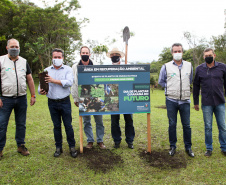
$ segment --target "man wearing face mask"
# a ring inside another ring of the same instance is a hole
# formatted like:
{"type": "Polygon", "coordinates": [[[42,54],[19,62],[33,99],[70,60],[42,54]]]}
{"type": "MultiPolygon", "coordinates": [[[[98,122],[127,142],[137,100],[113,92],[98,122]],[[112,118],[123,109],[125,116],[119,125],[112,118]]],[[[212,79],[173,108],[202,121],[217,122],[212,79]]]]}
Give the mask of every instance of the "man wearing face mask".
{"type": "MultiPolygon", "coordinates": [[[[72,88],[72,96],[74,100],[74,104],[78,107],[79,107],[79,103],[78,86],[78,81],[77,66],[80,65],[93,65],[93,63],[91,59],[89,58],[90,56],[90,50],[87,46],[83,46],[80,50],[80,55],[81,59],[78,64],[74,64],[72,67],[74,76],[74,82],[72,88]]],[[[94,117],[96,125],[96,129],[97,145],[98,145],[100,149],[106,149],[106,147],[103,142],[104,131],[104,127],[103,122],[102,115],[94,115],[94,117]]],[[[83,119],[84,131],[87,137],[87,144],[86,148],[91,149],[93,146],[94,140],[91,122],[91,116],[89,115],[87,116],[83,116],[83,119]]],[[[89,91],[88,95],[89,93],[90,95],[91,87],[93,85],[83,85],[82,89],[87,89],[84,91],[89,91]],[[90,92],[89,90],[90,88],[90,92]]]]}
{"type": "MultiPolygon", "coordinates": [[[[135,130],[133,124],[133,115],[131,114],[122,114],[124,115],[125,125],[125,133],[126,139],[125,139],[128,145],[128,148],[133,149],[134,147],[133,143],[135,135],[135,130]]],[[[113,114],[115,115],[111,115],[111,132],[114,142],[114,148],[119,148],[122,139],[121,136],[121,129],[119,123],[120,118],[120,114],[113,114]]],[[[112,51],[111,51],[107,53],[107,57],[111,58],[113,66],[114,65],[120,65],[121,63],[120,59],[125,56],[125,54],[117,49],[118,48],[113,48],[112,51]]]]}
{"type": "Polygon", "coordinates": [[[67,140],[69,147],[70,154],[73,158],[77,157],[77,152],[75,149],[75,144],[74,133],[72,125],[71,107],[70,96],[70,87],[72,86],[74,77],[73,78],[72,68],[63,64],[64,54],[63,50],[56,48],[52,51],[52,61],[53,65],[45,69],[49,73],[45,79],[47,84],[49,82],[49,89],[48,93],[41,89],[40,88],[40,84],[38,90],[39,94],[48,96],[48,104],[50,113],[54,126],[54,136],[55,140],[56,150],[53,157],[59,157],[63,153],[62,146],[62,139],[61,118],[64,124],[65,130],[67,136],[67,140]]]}
{"type": "Polygon", "coordinates": [[[206,62],[200,65],[196,69],[195,76],[193,84],[193,92],[194,106],[196,111],[199,111],[199,96],[200,88],[201,86],[202,104],[202,108],[205,127],[205,139],[206,151],[204,155],[208,157],[212,155],[213,146],[212,145],[212,127],[213,113],[215,114],[216,120],[218,126],[219,132],[219,137],[220,147],[223,154],[226,155],[226,135],[225,112],[225,99],[224,95],[226,88],[226,68],[225,64],[221,63],[215,61],[216,54],[215,54],[213,49],[209,48],[204,50],[203,56],[206,62]]]}
{"type": "Polygon", "coordinates": [[[169,127],[168,129],[170,146],[169,155],[172,156],[175,154],[176,150],[177,134],[176,136],[177,116],[178,111],[179,111],[183,128],[183,135],[186,154],[187,153],[190,157],[194,157],[194,153],[193,153],[191,148],[192,144],[191,139],[190,116],[190,85],[192,81],[193,73],[193,69],[191,63],[183,60],[182,58],[183,52],[183,48],[180,43],[176,43],[171,46],[171,51],[173,58],[173,60],[163,65],[160,71],[159,80],[160,85],[165,88],[166,102],[167,113],[169,121],[169,127]]]}
{"type": "Polygon", "coordinates": [[[3,149],[5,145],[6,141],[6,135],[8,123],[12,110],[14,109],[16,129],[15,139],[17,143],[18,150],[17,151],[23,155],[26,156],[30,154],[25,145],[26,120],[27,106],[27,96],[26,89],[27,91],[26,80],[31,94],[30,106],[34,105],[36,101],[35,90],[34,82],[32,77],[30,68],[27,62],[27,60],[19,56],[20,49],[19,42],[15,39],[10,39],[7,43],[7,48],[8,54],[0,57],[0,118],[0,160],[3,155],[3,149]]]}

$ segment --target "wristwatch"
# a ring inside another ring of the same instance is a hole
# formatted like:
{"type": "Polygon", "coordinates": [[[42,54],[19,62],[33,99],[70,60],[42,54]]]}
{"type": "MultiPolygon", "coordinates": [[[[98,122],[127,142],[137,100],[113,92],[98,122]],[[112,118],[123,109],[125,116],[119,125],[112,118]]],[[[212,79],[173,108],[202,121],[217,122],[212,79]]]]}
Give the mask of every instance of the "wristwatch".
{"type": "Polygon", "coordinates": [[[32,95],[31,97],[36,98],[36,95],[32,95]]]}

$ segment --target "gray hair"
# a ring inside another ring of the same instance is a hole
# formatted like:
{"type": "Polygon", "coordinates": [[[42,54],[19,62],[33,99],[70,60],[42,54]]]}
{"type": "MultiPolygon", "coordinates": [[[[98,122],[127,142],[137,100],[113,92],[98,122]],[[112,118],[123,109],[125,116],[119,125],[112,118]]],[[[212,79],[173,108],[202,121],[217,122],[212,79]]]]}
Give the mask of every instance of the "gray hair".
{"type": "Polygon", "coordinates": [[[19,41],[17,39],[11,38],[13,39],[9,39],[7,42],[7,46],[9,46],[10,42],[13,40],[17,41],[19,45],[19,41]]]}
{"type": "Polygon", "coordinates": [[[182,48],[182,53],[184,50],[182,44],[178,43],[174,43],[171,48],[171,54],[173,51],[173,47],[176,46],[181,46],[182,48]]]}

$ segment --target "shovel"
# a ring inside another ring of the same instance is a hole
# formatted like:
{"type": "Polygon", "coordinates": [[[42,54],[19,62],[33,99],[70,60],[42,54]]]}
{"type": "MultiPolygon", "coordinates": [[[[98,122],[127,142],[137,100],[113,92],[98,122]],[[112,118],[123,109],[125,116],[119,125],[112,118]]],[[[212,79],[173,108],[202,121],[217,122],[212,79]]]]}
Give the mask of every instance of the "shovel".
{"type": "Polygon", "coordinates": [[[130,37],[130,32],[128,27],[126,26],[123,31],[123,41],[124,41],[126,45],[125,49],[126,47],[125,54],[125,64],[127,64],[127,55],[128,45],[128,41],[130,37]]]}

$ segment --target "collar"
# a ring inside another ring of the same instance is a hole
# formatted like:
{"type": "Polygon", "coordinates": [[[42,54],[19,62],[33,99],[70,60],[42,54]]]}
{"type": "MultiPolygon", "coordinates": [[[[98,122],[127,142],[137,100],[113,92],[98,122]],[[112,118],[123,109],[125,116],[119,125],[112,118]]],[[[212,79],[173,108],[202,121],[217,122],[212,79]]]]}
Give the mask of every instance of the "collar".
{"type": "Polygon", "coordinates": [[[8,57],[10,60],[14,62],[18,61],[19,59],[19,57],[14,61],[9,57],[8,57]]]}
{"type": "MultiPolygon", "coordinates": [[[[219,63],[214,60],[214,66],[212,67],[215,67],[219,65],[219,63]]],[[[206,63],[205,61],[204,63],[203,63],[205,68],[209,68],[208,67],[206,63]]]]}
{"type": "MultiPolygon", "coordinates": [[[[64,64],[62,64],[62,66],[58,69],[64,69],[64,64]]],[[[55,68],[52,64],[51,69],[55,69],[55,68]]]]}
{"type": "MultiPolygon", "coordinates": [[[[175,62],[176,61],[172,60],[174,65],[178,66],[175,62]]],[[[179,66],[182,66],[183,64],[183,58],[182,61],[180,65],[179,66]]]]}

